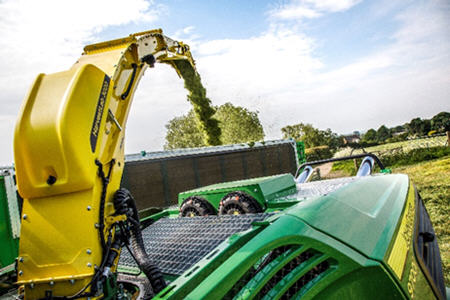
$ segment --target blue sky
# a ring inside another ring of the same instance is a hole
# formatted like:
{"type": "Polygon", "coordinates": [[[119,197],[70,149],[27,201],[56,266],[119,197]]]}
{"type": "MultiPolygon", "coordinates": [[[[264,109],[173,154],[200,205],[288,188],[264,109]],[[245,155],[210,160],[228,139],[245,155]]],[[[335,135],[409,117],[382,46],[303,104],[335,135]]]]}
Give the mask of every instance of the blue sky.
{"type": "MultiPolygon", "coordinates": [[[[41,72],[50,73],[68,69],[78,59],[85,44],[126,36],[131,33],[161,27],[167,36],[184,41],[190,45],[209,96],[216,106],[228,101],[258,111],[268,140],[280,138],[282,126],[303,122],[310,123],[322,129],[329,128],[338,133],[402,124],[415,117],[429,118],[437,113],[450,110],[450,2],[445,0],[424,1],[392,0],[367,1],[361,0],[209,1],[153,0],[76,0],[1,0],[0,5],[0,121],[0,165],[9,165],[12,161],[12,143],[15,120],[22,101],[34,78],[41,72]]],[[[128,153],[144,150],[160,150],[164,143],[165,125],[171,118],[184,114],[190,109],[181,80],[166,66],[159,66],[147,72],[138,88],[128,122],[126,149],[128,153]]]]}
{"type": "Polygon", "coordinates": [[[305,31],[307,35],[312,36],[317,40],[319,45],[316,50],[316,55],[322,59],[327,68],[331,69],[343,66],[354,61],[355,58],[363,56],[381,49],[387,44],[392,42],[391,36],[398,25],[393,18],[395,11],[391,11],[386,15],[379,15],[377,16],[373,14],[375,2],[363,2],[356,5],[350,10],[325,16],[322,18],[308,22],[305,31]]]}
{"type": "MultiPolygon", "coordinates": [[[[172,35],[182,29],[189,27],[195,27],[197,32],[204,38],[209,40],[216,39],[232,39],[247,38],[258,34],[267,29],[267,19],[266,12],[271,8],[271,1],[260,1],[256,0],[246,1],[192,1],[170,0],[168,1],[158,1],[164,16],[154,23],[157,27],[161,27],[168,35],[172,35]]],[[[126,24],[128,25],[114,27],[104,31],[101,35],[107,39],[119,36],[125,32],[133,32],[142,30],[142,24],[126,24]]]]}

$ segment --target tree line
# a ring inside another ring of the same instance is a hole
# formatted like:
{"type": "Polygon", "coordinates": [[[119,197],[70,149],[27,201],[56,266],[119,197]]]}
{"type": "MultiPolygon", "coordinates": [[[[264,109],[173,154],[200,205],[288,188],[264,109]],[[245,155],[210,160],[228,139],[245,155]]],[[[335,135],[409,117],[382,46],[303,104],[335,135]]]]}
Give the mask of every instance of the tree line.
{"type": "Polygon", "coordinates": [[[450,112],[441,112],[429,119],[414,118],[409,122],[404,124],[389,128],[382,124],[377,130],[371,128],[361,136],[361,146],[369,146],[393,142],[403,141],[407,139],[439,133],[443,133],[450,130],[450,112]]]}
{"type": "MultiPolygon", "coordinates": [[[[354,140],[349,141],[347,136],[338,134],[329,129],[323,130],[316,128],[311,124],[301,123],[286,126],[281,129],[282,138],[291,138],[297,141],[304,141],[309,159],[318,159],[331,157],[336,150],[344,146],[363,147],[404,140],[425,135],[450,131],[450,112],[442,112],[429,119],[415,118],[405,124],[392,127],[382,125],[376,130],[372,128],[361,135],[356,130],[353,136],[354,140]]],[[[217,120],[221,131],[220,144],[250,143],[263,140],[265,135],[263,127],[259,119],[258,112],[240,106],[236,106],[229,102],[219,106],[212,107],[215,111],[213,118],[217,120]]],[[[200,147],[208,145],[199,122],[194,111],[190,110],[187,114],[172,119],[166,125],[167,132],[164,148],[169,149],[196,147],[200,147]]]]}

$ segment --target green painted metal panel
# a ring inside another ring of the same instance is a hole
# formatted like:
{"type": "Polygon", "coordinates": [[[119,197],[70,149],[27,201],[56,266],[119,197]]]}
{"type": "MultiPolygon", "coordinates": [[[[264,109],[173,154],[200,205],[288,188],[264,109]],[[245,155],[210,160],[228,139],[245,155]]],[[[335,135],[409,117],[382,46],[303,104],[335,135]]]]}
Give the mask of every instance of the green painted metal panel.
{"type": "Polygon", "coordinates": [[[266,202],[279,197],[283,197],[292,194],[296,192],[296,186],[294,178],[291,174],[282,174],[278,175],[235,181],[215,184],[187,191],[179,194],[179,205],[187,198],[191,196],[199,196],[208,200],[217,210],[220,200],[227,194],[234,191],[242,191],[254,197],[264,208],[267,207],[266,202]]]}
{"type": "Polygon", "coordinates": [[[220,183],[214,184],[199,188],[190,190],[186,192],[192,192],[212,191],[216,190],[233,188],[237,187],[254,185],[261,184],[265,184],[268,182],[272,181],[277,180],[280,178],[288,177],[293,175],[289,174],[280,174],[282,175],[278,175],[262,177],[255,178],[244,180],[240,180],[220,183]]]}
{"type": "Polygon", "coordinates": [[[294,178],[291,174],[284,174],[275,176],[271,178],[267,179],[263,181],[258,184],[262,193],[264,197],[265,201],[270,201],[270,200],[292,194],[296,192],[296,184],[294,178]]]}
{"type": "Polygon", "coordinates": [[[303,201],[294,207],[290,208],[288,213],[298,217],[311,226],[334,237],[367,256],[382,261],[394,234],[400,216],[405,203],[409,185],[408,177],[404,175],[381,175],[363,178],[336,191],[327,195],[303,201]]]}
{"type": "MultiPolygon", "coordinates": [[[[353,296],[358,296],[365,299],[392,298],[401,299],[407,297],[381,263],[370,259],[335,239],[310,227],[297,217],[281,213],[274,216],[271,220],[255,224],[255,229],[251,231],[252,239],[245,238],[245,234],[239,238],[248,242],[238,244],[241,248],[233,252],[219,249],[213,255],[216,265],[196,264],[191,270],[173,282],[155,298],[158,299],[218,299],[236,296],[236,299],[249,299],[262,297],[261,290],[269,281],[273,274],[280,274],[281,270],[289,266],[295,256],[308,252],[315,253],[312,257],[299,265],[274,285],[266,295],[271,299],[277,299],[287,292],[295,281],[299,280],[315,270],[320,262],[327,262],[327,269],[318,275],[300,289],[296,290],[296,296],[306,300],[316,297],[320,299],[347,299],[353,296]],[[246,279],[247,271],[261,263],[270,252],[279,247],[288,245],[292,247],[286,254],[273,261],[253,277],[246,279]],[[204,274],[193,283],[189,278],[196,272],[204,274]],[[237,285],[237,294],[229,296],[228,291],[232,288],[234,292],[237,285]],[[246,280],[243,284],[239,284],[241,280],[246,280]]],[[[229,240],[222,245],[233,244],[233,239],[229,240]]]]}
{"type": "MultiPolygon", "coordinates": [[[[251,238],[246,233],[238,235],[240,243],[234,245],[232,237],[206,259],[213,257],[215,264],[198,264],[193,266],[191,272],[174,280],[157,298],[162,299],[218,299],[222,298],[247,299],[259,298],[278,299],[283,297],[308,299],[368,299],[391,298],[399,299],[412,298],[434,298],[433,291],[417,264],[412,248],[408,251],[403,278],[399,278],[387,262],[393,243],[399,234],[398,229],[410,189],[410,182],[406,175],[381,175],[361,178],[323,196],[296,200],[296,195],[276,198],[266,203],[274,205],[266,211],[276,210],[277,202],[287,202],[286,209],[263,222],[255,223],[251,238]],[[323,263],[327,263],[327,269],[309,281],[306,285],[295,291],[295,295],[289,293],[293,286],[323,263]],[[255,270],[269,254],[286,244],[292,247],[255,273],[247,273],[251,270],[255,270]],[[305,261],[283,274],[283,278],[271,283],[287,266],[292,265],[293,257],[310,252],[314,254],[309,260],[305,261]],[[233,251],[225,250],[233,245],[233,251]]],[[[215,185],[202,189],[196,189],[196,193],[213,193],[230,189],[250,189],[256,187],[261,191],[261,195],[276,195],[277,182],[257,179],[215,185]],[[260,186],[262,182],[266,190],[260,186]]]]}
{"type": "Polygon", "coordinates": [[[19,213],[17,203],[17,198],[12,199],[8,199],[8,194],[10,194],[7,189],[12,179],[9,175],[0,176],[0,253],[0,276],[1,276],[14,270],[14,264],[18,254],[19,228],[16,228],[19,220],[17,220],[19,213]],[[16,201],[16,206],[12,205],[11,201],[16,201]],[[15,211],[10,211],[10,209],[15,209],[15,211]]]}
{"type": "Polygon", "coordinates": [[[305,145],[303,141],[297,141],[296,144],[296,150],[297,154],[298,162],[300,165],[306,162],[305,145]]]}

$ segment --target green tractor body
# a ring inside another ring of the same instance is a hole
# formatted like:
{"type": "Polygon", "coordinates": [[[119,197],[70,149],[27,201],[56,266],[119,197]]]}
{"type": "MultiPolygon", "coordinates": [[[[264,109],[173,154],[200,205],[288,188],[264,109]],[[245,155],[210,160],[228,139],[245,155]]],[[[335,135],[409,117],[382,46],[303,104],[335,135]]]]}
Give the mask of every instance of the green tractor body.
{"type": "MultiPolygon", "coordinates": [[[[261,213],[232,215],[226,214],[191,217],[180,217],[178,209],[166,210],[147,218],[148,227],[143,231],[145,246],[151,260],[159,266],[169,284],[155,299],[402,299],[446,299],[438,245],[430,221],[419,195],[406,175],[379,174],[370,176],[344,178],[294,184],[292,176],[282,175],[214,185],[180,194],[180,203],[193,196],[201,196],[216,207],[226,194],[238,190],[254,197],[266,209],[261,213]]],[[[125,250],[120,259],[119,278],[143,280],[143,276],[125,250]]]]}
{"type": "MultiPolygon", "coordinates": [[[[123,249],[119,259],[118,272],[112,278],[120,283],[107,292],[112,296],[104,299],[330,299],[443,299],[447,297],[437,239],[422,201],[407,175],[379,174],[298,183],[291,174],[287,174],[216,184],[179,194],[180,208],[171,208],[141,217],[143,245],[151,262],[161,270],[167,285],[161,292],[154,294],[148,280],[127,249],[123,249]],[[203,216],[183,217],[179,210],[190,201],[193,206],[206,203],[212,209],[203,216]],[[230,213],[224,209],[227,202],[234,203],[243,200],[242,204],[259,207],[256,213],[230,213]]],[[[2,217],[8,220],[2,233],[1,264],[10,267],[3,270],[12,274],[18,238],[13,228],[20,220],[10,216],[12,202],[8,201],[5,182],[12,178],[4,176],[0,179],[2,217]]],[[[14,291],[0,299],[13,299],[14,291]]]]}

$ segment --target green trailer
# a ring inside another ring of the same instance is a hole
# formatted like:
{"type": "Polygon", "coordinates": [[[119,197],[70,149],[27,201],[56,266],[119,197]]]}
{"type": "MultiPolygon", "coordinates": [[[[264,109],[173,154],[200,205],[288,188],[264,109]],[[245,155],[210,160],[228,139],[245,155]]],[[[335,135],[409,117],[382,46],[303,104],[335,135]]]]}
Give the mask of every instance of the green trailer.
{"type": "Polygon", "coordinates": [[[194,148],[179,149],[151,152],[142,151],[141,153],[125,155],[125,166],[121,186],[129,190],[136,199],[136,204],[139,210],[146,209],[152,207],[166,208],[173,205],[177,205],[178,194],[185,191],[206,186],[220,182],[224,182],[268,176],[285,173],[290,173],[294,174],[299,165],[305,162],[305,148],[303,142],[290,139],[259,142],[194,148]]]}
{"type": "Polygon", "coordinates": [[[13,170],[12,168],[0,168],[0,246],[0,291],[10,288],[15,280],[15,262],[17,257],[20,232],[20,224],[19,203],[16,191],[13,170]]]}

